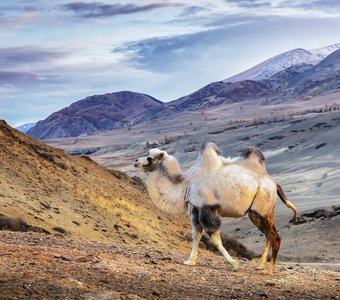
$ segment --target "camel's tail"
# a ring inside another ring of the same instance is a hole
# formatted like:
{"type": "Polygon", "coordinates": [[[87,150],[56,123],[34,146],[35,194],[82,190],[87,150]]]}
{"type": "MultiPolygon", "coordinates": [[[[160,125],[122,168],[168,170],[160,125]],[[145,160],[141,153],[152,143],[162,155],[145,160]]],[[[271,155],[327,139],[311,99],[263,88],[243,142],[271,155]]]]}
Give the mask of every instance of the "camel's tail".
{"type": "Polygon", "coordinates": [[[277,192],[279,196],[282,201],[288,208],[292,209],[292,210],[294,214],[295,223],[299,222],[298,221],[298,211],[294,204],[289,201],[284,193],[280,184],[277,184],[277,192]]]}

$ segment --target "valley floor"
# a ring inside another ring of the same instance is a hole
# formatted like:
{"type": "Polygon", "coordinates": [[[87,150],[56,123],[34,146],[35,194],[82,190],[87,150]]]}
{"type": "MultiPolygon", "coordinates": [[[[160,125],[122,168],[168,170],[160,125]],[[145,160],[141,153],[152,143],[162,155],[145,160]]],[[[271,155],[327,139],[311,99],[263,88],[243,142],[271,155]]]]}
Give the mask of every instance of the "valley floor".
{"type": "Polygon", "coordinates": [[[202,250],[196,267],[182,265],[188,254],[173,249],[155,248],[114,243],[92,242],[73,238],[33,233],[20,233],[0,231],[0,283],[1,299],[191,299],[248,299],[259,298],[282,299],[340,299],[340,273],[293,264],[288,265],[279,263],[273,278],[254,270],[256,261],[241,261],[240,269],[234,273],[221,257],[202,250]]]}

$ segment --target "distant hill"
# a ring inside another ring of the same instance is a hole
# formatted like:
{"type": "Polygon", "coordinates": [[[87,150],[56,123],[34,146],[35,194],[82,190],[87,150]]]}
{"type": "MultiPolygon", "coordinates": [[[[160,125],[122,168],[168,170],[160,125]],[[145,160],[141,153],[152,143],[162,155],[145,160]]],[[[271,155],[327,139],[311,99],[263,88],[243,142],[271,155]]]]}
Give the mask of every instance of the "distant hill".
{"type": "Polygon", "coordinates": [[[28,133],[26,132],[37,124],[35,123],[26,123],[28,124],[24,124],[20,126],[16,127],[16,129],[24,133],[28,133]]]}
{"type": "Polygon", "coordinates": [[[66,137],[71,137],[112,129],[116,126],[121,126],[125,124],[129,124],[136,116],[144,112],[162,107],[164,104],[158,100],[148,95],[126,91],[92,96],[80,100],[65,108],[52,114],[44,120],[38,122],[34,127],[27,131],[28,134],[41,140],[48,139],[66,137]]]}
{"type": "Polygon", "coordinates": [[[63,150],[53,148],[26,135],[8,126],[4,121],[0,121],[0,227],[6,228],[6,222],[12,223],[24,221],[34,231],[54,233],[64,232],[64,234],[94,240],[118,241],[130,244],[150,244],[163,246],[178,245],[181,241],[180,231],[191,231],[184,216],[176,216],[164,214],[154,207],[144,190],[140,180],[132,179],[120,172],[110,172],[86,157],[73,157],[66,154],[63,150]]]}

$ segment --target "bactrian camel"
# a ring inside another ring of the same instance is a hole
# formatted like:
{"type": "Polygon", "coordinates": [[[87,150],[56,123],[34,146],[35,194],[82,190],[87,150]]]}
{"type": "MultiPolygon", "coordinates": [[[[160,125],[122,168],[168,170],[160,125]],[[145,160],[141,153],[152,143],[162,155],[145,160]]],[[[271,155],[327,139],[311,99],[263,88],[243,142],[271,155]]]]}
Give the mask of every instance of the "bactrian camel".
{"type": "Polygon", "coordinates": [[[189,211],[192,224],[192,234],[193,240],[191,253],[189,259],[183,263],[189,265],[195,265],[197,257],[199,243],[204,230],[209,236],[212,242],[236,271],[238,267],[238,261],[232,258],[223,246],[219,229],[221,224],[220,217],[230,217],[239,218],[248,214],[250,220],[266,235],[266,245],[257,269],[265,269],[269,252],[272,248],[272,255],[269,267],[268,273],[272,275],[281,240],[276,230],[274,222],[274,212],[276,201],[278,195],[285,205],[293,210],[295,218],[297,220],[297,209],[286,197],[280,185],[273,180],[268,174],[265,167],[265,157],[257,147],[248,147],[243,150],[240,157],[232,160],[223,157],[217,145],[209,142],[204,144],[196,161],[192,167],[184,173],[175,157],[159,149],[149,149],[149,156],[136,159],[134,166],[143,169],[147,175],[147,189],[153,203],[163,211],[177,213],[189,211]]]}

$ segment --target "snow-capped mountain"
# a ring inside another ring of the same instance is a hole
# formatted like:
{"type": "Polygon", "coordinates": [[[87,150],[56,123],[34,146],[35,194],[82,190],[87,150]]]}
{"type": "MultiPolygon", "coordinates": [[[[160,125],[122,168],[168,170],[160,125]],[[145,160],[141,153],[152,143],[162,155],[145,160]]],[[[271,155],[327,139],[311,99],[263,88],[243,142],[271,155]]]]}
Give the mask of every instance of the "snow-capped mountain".
{"type": "Polygon", "coordinates": [[[24,133],[25,133],[30,129],[36,125],[36,123],[27,123],[29,124],[24,124],[20,126],[16,127],[16,129],[24,133]]]}
{"type": "Polygon", "coordinates": [[[322,59],[339,49],[340,49],[340,43],[338,43],[328,46],[317,49],[307,50],[310,52],[316,55],[320,56],[321,60],[322,59]]]}
{"type": "Polygon", "coordinates": [[[313,66],[318,63],[330,54],[339,49],[340,49],[340,43],[317,49],[309,50],[302,49],[300,48],[288,51],[273,57],[245,71],[224,80],[224,82],[236,82],[244,80],[259,80],[266,79],[276,73],[296,65],[305,64],[313,66]]]}

